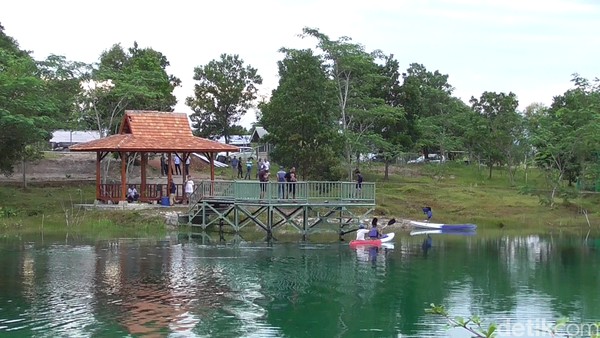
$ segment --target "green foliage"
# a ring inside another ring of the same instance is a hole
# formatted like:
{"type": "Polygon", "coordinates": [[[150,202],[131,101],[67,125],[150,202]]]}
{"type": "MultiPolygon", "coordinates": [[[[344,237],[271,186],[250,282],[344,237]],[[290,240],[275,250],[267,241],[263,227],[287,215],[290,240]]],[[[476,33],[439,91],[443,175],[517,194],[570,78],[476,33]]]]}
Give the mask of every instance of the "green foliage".
{"type": "Polygon", "coordinates": [[[572,81],[577,85],[560,96],[556,96],[551,107],[547,109],[543,107],[533,107],[527,111],[527,120],[533,146],[536,150],[535,161],[538,166],[544,169],[548,180],[551,184],[554,192],[550,197],[549,204],[553,205],[554,201],[562,187],[564,180],[570,186],[582,177],[593,180],[598,178],[600,162],[597,155],[600,151],[600,86],[598,80],[593,86],[586,80],[575,74],[572,81]]]}
{"type": "Polygon", "coordinates": [[[250,108],[254,107],[254,101],[258,90],[256,86],[262,84],[262,79],[255,68],[249,66],[244,66],[244,61],[237,55],[222,54],[219,60],[212,60],[207,65],[195,67],[193,79],[197,81],[194,91],[194,96],[186,98],[186,103],[194,112],[191,116],[193,127],[197,129],[198,136],[213,138],[224,136],[227,144],[232,133],[232,128],[250,108]]]}
{"type": "MultiPolygon", "coordinates": [[[[516,95],[512,92],[508,94],[502,93],[484,92],[479,99],[472,97],[470,101],[473,109],[483,118],[481,127],[480,142],[481,156],[486,160],[488,168],[491,168],[494,164],[507,165],[511,168],[521,162],[523,158],[520,154],[519,150],[519,146],[523,144],[524,134],[523,123],[521,115],[517,112],[518,102],[516,95]]],[[[510,175],[511,183],[513,183],[513,176],[510,175]]]]}
{"type": "Polygon", "coordinates": [[[432,303],[428,309],[425,309],[426,313],[437,315],[444,317],[448,322],[451,327],[458,328],[462,328],[466,330],[475,337],[481,337],[488,338],[496,336],[496,332],[497,326],[493,323],[487,326],[488,327],[483,326],[482,320],[478,316],[473,316],[468,318],[456,317],[453,318],[442,305],[436,305],[432,303]]]}
{"type": "Polygon", "coordinates": [[[393,64],[388,64],[384,69],[376,63],[376,60],[383,57],[381,51],[366,52],[364,46],[353,42],[347,37],[342,37],[337,40],[333,40],[315,28],[304,28],[302,37],[312,37],[317,39],[317,46],[324,54],[327,75],[332,80],[336,93],[337,109],[341,135],[344,147],[343,151],[347,163],[348,177],[352,178],[352,169],[353,157],[359,157],[360,153],[370,152],[379,145],[385,145],[389,142],[383,138],[375,128],[376,121],[389,118],[393,122],[401,116],[400,110],[386,104],[386,91],[381,89],[395,85],[393,80],[386,79],[385,75],[393,73],[393,64]]]}
{"type": "Polygon", "coordinates": [[[79,109],[77,105],[78,98],[82,93],[81,82],[89,79],[89,71],[90,65],[81,62],[71,61],[62,56],[52,54],[43,61],[37,62],[40,75],[44,80],[47,86],[48,97],[51,99],[57,108],[58,115],[55,128],[70,129],[80,129],[79,122],[79,109]]]}
{"type": "Polygon", "coordinates": [[[56,117],[57,107],[49,96],[48,85],[39,75],[39,71],[35,62],[26,52],[20,50],[15,40],[5,35],[2,27],[0,25],[0,130],[4,131],[0,135],[0,172],[6,175],[12,175],[14,163],[35,154],[35,144],[49,140],[51,127],[56,124],[56,117]]]}
{"type": "Polygon", "coordinates": [[[259,105],[262,112],[260,123],[270,132],[264,140],[274,146],[271,155],[274,161],[288,168],[295,166],[302,178],[321,179],[339,179],[340,175],[333,170],[338,166],[341,146],[341,139],[336,131],[337,126],[334,111],[335,101],[333,88],[328,79],[321,59],[313,54],[311,50],[291,50],[281,49],[285,54],[284,59],[279,62],[279,73],[280,79],[279,86],[273,91],[270,102],[259,105]]]}
{"type": "Polygon", "coordinates": [[[14,217],[18,215],[18,211],[16,209],[8,207],[0,207],[0,218],[9,218],[14,217]]]}
{"type": "Polygon", "coordinates": [[[165,72],[170,63],[163,54],[150,48],[141,49],[135,42],[134,46],[126,51],[118,44],[101,54],[99,64],[91,69],[91,77],[85,84],[87,88],[78,99],[78,105],[81,109],[81,120],[86,128],[98,130],[101,134],[117,132],[121,117],[126,109],[145,110],[172,111],[177,101],[173,93],[174,88],[180,85],[181,80],[165,72]]]}

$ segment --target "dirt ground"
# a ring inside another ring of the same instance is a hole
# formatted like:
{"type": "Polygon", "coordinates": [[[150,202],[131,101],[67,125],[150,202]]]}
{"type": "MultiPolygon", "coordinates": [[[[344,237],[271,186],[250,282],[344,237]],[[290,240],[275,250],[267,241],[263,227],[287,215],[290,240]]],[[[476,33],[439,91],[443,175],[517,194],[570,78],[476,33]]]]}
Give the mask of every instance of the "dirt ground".
{"type": "MultiPolygon", "coordinates": [[[[26,163],[25,174],[28,182],[47,182],[70,181],[94,181],[96,178],[96,153],[74,152],[47,152],[44,159],[32,162],[26,163]]],[[[147,179],[148,183],[165,181],[166,177],[160,177],[160,161],[158,157],[149,161],[147,171],[147,179]]],[[[201,163],[192,162],[190,170],[192,176],[196,179],[202,179],[209,178],[208,169],[208,165],[201,163]]],[[[0,182],[21,182],[23,178],[21,163],[14,165],[14,171],[13,175],[9,176],[0,175],[0,182]]],[[[110,181],[120,182],[120,161],[113,159],[108,177],[110,181]]],[[[139,166],[135,166],[132,171],[129,178],[129,183],[139,183],[140,179],[141,171],[139,166]]],[[[178,183],[184,179],[180,175],[174,175],[175,182],[178,183]]]]}

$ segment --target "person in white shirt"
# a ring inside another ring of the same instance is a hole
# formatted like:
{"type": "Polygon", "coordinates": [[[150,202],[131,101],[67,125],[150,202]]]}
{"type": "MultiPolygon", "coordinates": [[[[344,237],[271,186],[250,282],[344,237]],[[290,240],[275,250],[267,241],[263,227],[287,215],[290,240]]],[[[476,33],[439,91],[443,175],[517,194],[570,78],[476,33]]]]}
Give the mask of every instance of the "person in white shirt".
{"type": "Polygon", "coordinates": [[[190,202],[190,198],[194,191],[195,186],[191,176],[192,175],[188,175],[185,184],[185,188],[186,200],[189,205],[190,202]]]}
{"type": "Polygon", "coordinates": [[[135,186],[131,186],[128,188],[127,197],[127,201],[130,203],[138,200],[139,196],[139,194],[136,189],[135,186]]]}
{"type": "Polygon", "coordinates": [[[356,240],[365,240],[365,236],[369,233],[369,230],[364,228],[366,227],[362,223],[359,225],[359,229],[357,231],[356,236],[356,240]]]}
{"type": "Polygon", "coordinates": [[[269,163],[268,159],[265,159],[263,163],[264,167],[267,172],[270,171],[270,161],[269,163]]]}

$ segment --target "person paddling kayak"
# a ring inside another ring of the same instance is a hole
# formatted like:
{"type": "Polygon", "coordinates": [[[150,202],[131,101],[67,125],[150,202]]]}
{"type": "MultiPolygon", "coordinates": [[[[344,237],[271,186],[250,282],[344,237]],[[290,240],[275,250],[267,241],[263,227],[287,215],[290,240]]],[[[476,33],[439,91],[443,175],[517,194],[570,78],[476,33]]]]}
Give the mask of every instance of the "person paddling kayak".
{"type": "Polygon", "coordinates": [[[365,225],[361,223],[359,226],[359,228],[357,231],[356,236],[356,240],[365,240],[365,236],[369,233],[369,229],[365,229],[365,225]]]}
{"type": "Polygon", "coordinates": [[[369,238],[372,239],[377,239],[381,238],[381,234],[378,229],[377,226],[378,219],[375,216],[372,221],[372,226],[369,232],[369,238]]]}

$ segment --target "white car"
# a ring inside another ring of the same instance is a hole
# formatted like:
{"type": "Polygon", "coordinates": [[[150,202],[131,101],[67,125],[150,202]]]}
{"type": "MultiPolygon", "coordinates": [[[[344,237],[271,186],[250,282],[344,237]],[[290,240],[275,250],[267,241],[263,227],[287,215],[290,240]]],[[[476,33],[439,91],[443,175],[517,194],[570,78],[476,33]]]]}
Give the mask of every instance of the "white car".
{"type": "Polygon", "coordinates": [[[428,163],[438,163],[445,162],[445,157],[442,155],[431,153],[429,154],[428,155],[428,160],[426,161],[425,162],[424,155],[422,155],[416,159],[407,161],[407,164],[415,164],[427,162],[428,163]]]}
{"type": "Polygon", "coordinates": [[[238,158],[243,158],[245,159],[249,157],[256,157],[253,147],[242,146],[238,148],[241,150],[238,152],[230,152],[228,156],[226,152],[221,152],[217,154],[217,160],[221,162],[227,163],[227,158],[231,159],[235,156],[238,158]]]}

